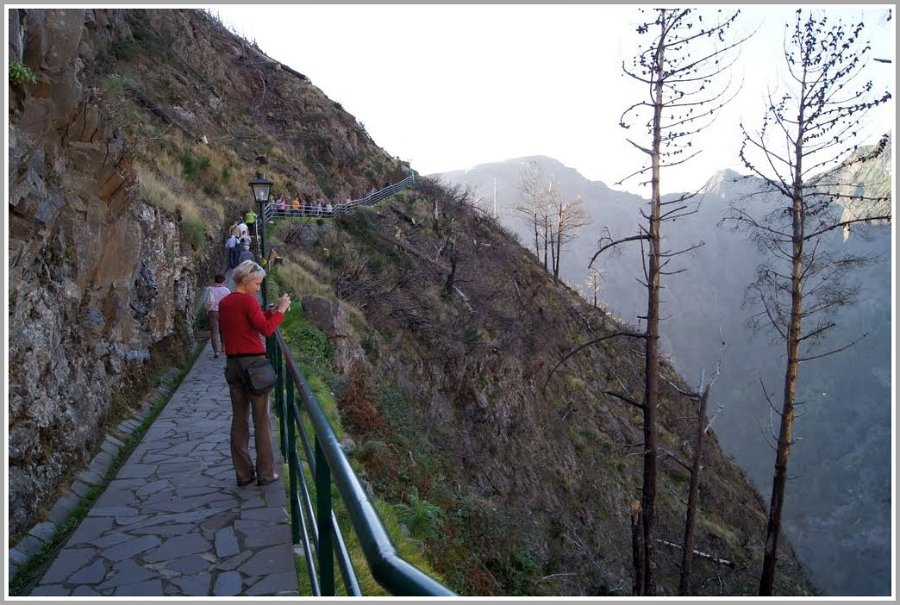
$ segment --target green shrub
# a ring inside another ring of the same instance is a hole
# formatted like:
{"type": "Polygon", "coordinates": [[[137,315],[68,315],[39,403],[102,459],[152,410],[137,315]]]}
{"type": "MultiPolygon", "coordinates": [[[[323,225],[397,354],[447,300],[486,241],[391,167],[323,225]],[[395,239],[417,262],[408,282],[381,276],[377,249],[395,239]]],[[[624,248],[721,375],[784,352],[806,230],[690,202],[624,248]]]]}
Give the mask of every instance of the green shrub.
{"type": "Polygon", "coordinates": [[[304,365],[320,370],[331,368],[333,356],[333,349],[326,335],[320,330],[308,322],[304,321],[283,330],[290,341],[294,350],[299,353],[298,361],[304,365]]]}
{"type": "Polygon", "coordinates": [[[129,40],[121,39],[113,42],[110,46],[109,51],[111,55],[117,59],[124,61],[129,61],[136,55],[139,49],[138,43],[134,39],[129,40]]]}
{"type": "Polygon", "coordinates": [[[122,99],[126,96],[128,83],[126,79],[122,76],[117,74],[112,74],[105,79],[104,86],[107,97],[112,101],[118,101],[122,99]]]}
{"type": "Polygon", "coordinates": [[[396,505],[398,516],[414,537],[424,541],[433,539],[440,535],[445,525],[444,513],[441,509],[428,501],[419,497],[417,488],[413,485],[409,499],[409,504],[403,503],[396,505]]]}
{"type": "Polygon", "coordinates": [[[183,175],[189,179],[196,179],[199,172],[197,162],[194,157],[190,152],[183,152],[178,156],[178,160],[181,166],[183,175]]]}
{"type": "Polygon", "coordinates": [[[36,76],[30,68],[19,61],[15,60],[10,62],[9,69],[9,81],[12,86],[20,86],[29,83],[35,83],[37,80],[36,76]]]}

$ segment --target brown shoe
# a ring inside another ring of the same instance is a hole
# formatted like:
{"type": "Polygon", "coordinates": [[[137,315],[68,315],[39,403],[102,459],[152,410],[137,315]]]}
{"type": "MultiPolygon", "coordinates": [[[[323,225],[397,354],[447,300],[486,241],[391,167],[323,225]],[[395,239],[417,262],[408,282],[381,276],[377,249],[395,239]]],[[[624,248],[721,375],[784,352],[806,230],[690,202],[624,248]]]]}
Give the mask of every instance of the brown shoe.
{"type": "Polygon", "coordinates": [[[239,487],[243,487],[248,485],[254,481],[256,480],[256,478],[255,474],[249,478],[245,480],[238,480],[237,483],[239,487]]]}
{"type": "Polygon", "coordinates": [[[279,474],[275,473],[269,480],[260,479],[257,483],[258,486],[263,486],[268,485],[275,482],[276,481],[280,478],[279,474]]]}

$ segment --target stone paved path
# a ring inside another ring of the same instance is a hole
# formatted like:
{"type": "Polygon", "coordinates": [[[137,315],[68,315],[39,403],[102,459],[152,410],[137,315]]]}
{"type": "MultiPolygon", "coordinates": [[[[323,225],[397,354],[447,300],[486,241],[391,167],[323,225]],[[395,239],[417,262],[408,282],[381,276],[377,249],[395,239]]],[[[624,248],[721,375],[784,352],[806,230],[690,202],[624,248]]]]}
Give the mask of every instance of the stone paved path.
{"type": "MultiPolygon", "coordinates": [[[[170,596],[297,595],[297,581],[283,479],[264,487],[237,487],[229,449],[231,405],[223,374],[224,358],[213,359],[209,343],[143,439],[59,553],[30,594],[34,596],[170,596]]],[[[253,458],[253,438],[249,441],[253,458]]]]}

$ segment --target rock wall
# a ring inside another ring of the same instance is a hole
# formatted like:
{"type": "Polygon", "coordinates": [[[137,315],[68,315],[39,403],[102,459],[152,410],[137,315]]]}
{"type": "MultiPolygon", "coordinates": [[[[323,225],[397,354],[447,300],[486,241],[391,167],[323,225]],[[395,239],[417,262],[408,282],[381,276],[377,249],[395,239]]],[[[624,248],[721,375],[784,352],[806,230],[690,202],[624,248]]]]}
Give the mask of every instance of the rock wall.
{"type": "Polygon", "coordinates": [[[107,115],[84,68],[113,40],[130,35],[122,12],[113,10],[13,10],[8,11],[10,60],[20,60],[37,75],[36,83],[10,87],[8,269],[9,496],[10,534],[13,538],[33,523],[67,477],[87,459],[98,442],[115,402],[126,403],[128,391],[141,388],[157,359],[189,351],[193,344],[192,319],[200,262],[180,240],[177,219],[132,198],[134,180],[127,143],[107,115]]]}

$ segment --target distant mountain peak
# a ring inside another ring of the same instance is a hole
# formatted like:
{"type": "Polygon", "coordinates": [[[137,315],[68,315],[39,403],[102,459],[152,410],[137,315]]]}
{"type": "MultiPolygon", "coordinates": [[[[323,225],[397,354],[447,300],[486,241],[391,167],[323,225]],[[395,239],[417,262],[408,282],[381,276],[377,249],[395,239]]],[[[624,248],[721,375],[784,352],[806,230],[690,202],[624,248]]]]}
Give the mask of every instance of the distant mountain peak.
{"type": "Polygon", "coordinates": [[[578,172],[573,168],[566,166],[557,159],[543,155],[535,155],[531,156],[525,156],[472,165],[460,171],[464,173],[468,173],[476,170],[491,169],[500,166],[518,166],[525,167],[532,163],[536,164],[545,172],[561,171],[564,170],[578,172]]]}
{"type": "Polygon", "coordinates": [[[708,192],[712,190],[719,190],[725,185],[737,182],[744,179],[745,177],[736,171],[729,169],[721,169],[713,174],[708,180],[703,188],[708,192]]]}
{"type": "Polygon", "coordinates": [[[498,178],[505,177],[517,181],[524,170],[531,164],[536,164],[546,179],[553,177],[558,181],[575,181],[600,187],[605,190],[610,189],[604,182],[592,180],[586,177],[577,169],[567,165],[558,159],[543,155],[530,155],[472,165],[466,168],[438,173],[428,176],[437,176],[446,178],[455,179],[465,176],[478,179],[480,175],[490,174],[498,178]]]}

